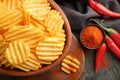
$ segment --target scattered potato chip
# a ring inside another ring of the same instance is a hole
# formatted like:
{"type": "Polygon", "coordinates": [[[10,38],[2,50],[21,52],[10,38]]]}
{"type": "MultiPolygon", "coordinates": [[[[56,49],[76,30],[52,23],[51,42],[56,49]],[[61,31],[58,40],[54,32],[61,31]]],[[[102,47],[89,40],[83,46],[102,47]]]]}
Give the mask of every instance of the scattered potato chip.
{"type": "Polygon", "coordinates": [[[72,73],[69,71],[71,70],[66,69],[65,67],[61,67],[61,70],[67,73],[68,74],[72,73]]]}
{"type": "Polygon", "coordinates": [[[76,72],[80,65],[80,63],[77,58],[75,58],[71,57],[73,56],[67,55],[63,60],[61,64],[61,70],[69,74],[72,72],[76,72]]]}
{"type": "Polygon", "coordinates": [[[17,41],[19,40],[14,40],[16,41],[11,41],[6,49],[5,54],[6,59],[13,65],[18,64],[20,64],[26,61],[30,54],[30,49],[28,45],[21,40],[17,41]]]}
{"type": "MultiPolygon", "coordinates": [[[[79,66],[78,65],[80,65],[80,62],[78,61],[77,58],[74,58],[70,56],[66,56],[66,59],[68,59],[72,61],[76,64],[73,65],[74,67],[79,68],[79,66]]],[[[69,61],[66,61],[66,63],[68,63],[68,64],[71,63],[69,61]]],[[[64,61],[65,62],[65,61],[64,61]]]]}

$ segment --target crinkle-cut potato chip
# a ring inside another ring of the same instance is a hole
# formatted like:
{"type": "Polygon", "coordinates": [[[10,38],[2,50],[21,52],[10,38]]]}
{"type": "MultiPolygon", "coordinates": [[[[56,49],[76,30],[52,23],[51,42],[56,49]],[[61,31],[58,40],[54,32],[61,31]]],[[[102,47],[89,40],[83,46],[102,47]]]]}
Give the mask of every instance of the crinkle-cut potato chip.
{"type": "Polygon", "coordinates": [[[30,14],[23,9],[25,8],[20,8],[18,9],[22,12],[23,16],[23,20],[22,24],[25,25],[29,25],[31,22],[30,14]]]}
{"type": "Polygon", "coordinates": [[[46,37],[44,40],[40,41],[36,47],[36,48],[37,51],[41,51],[46,52],[44,51],[49,52],[57,52],[62,51],[64,46],[63,45],[65,44],[58,43],[60,42],[56,39],[58,38],[50,37],[46,37]],[[45,45],[46,45],[46,46],[45,47],[45,45]]]}
{"type": "Polygon", "coordinates": [[[47,14],[50,12],[51,8],[49,3],[42,3],[41,0],[26,0],[22,3],[24,4],[22,5],[25,10],[25,11],[30,13],[30,15],[32,15],[36,17],[38,17],[39,20],[44,20],[47,14]]]}
{"type": "Polygon", "coordinates": [[[37,52],[37,55],[46,56],[54,56],[61,55],[62,54],[61,50],[60,52],[39,52],[41,51],[37,52]]]}
{"type": "Polygon", "coordinates": [[[27,44],[21,40],[13,40],[15,41],[11,41],[5,51],[5,56],[8,61],[13,65],[18,64],[20,64],[26,61],[30,54],[30,49],[28,45],[29,44],[27,44]]]}
{"type": "Polygon", "coordinates": [[[68,70],[74,72],[76,72],[76,68],[73,67],[69,65],[64,62],[63,61],[61,65],[63,65],[61,66],[68,70]]]}
{"type": "MultiPolygon", "coordinates": [[[[73,66],[77,68],[80,68],[77,66],[81,64],[80,63],[77,58],[73,58],[73,57],[69,55],[70,56],[66,56],[66,59],[68,59],[75,63],[76,64],[78,64],[74,66],[73,64],[73,66]]],[[[69,61],[68,64],[70,63],[69,61]]],[[[66,61],[66,63],[67,63],[67,62],[66,61]]]]}
{"type": "Polygon", "coordinates": [[[6,13],[6,9],[5,5],[2,4],[2,2],[0,2],[0,15],[4,15],[2,14],[6,13]]]}
{"type": "Polygon", "coordinates": [[[57,33],[61,30],[64,23],[64,22],[61,15],[60,15],[58,11],[54,10],[51,10],[48,15],[45,19],[45,24],[47,27],[48,32],[49,31],[51,35],[55,35],[57,33]]]}
{"type": "Polygon", "coordinates": [[[42,21],[37,18],[38,17],[31,16],[31,22],[35,27],[39,28],[43,31],[45,31],[46,26],[45,25],[42,21]]]}
{"type": "Polygon", "coordinates": [[[64,67],[61,67],[61,70],[68,74],[69,74],[71,73],[72,72],[64,67]]]}
{"type": "Polygon", "coordinates": [[[5,5],[8,10],[15,9],[16,9],[21,6],[22,3],[21,0],[1,0],[1,2],[5,5]]]}
{"type": "Polygon", "coordinates": [[[38,41],[42,40],[41,39],[41,36],[43,36],[43,31],[42,31],[38,28],[35,27],[31,25],[28,25],[24,26],[16,26],[12,27],[7,31],[6,32],[4,35],[4,37],[7,41],[16,40],[20,40],[18,39],[22,40],[21,39],[28,44],[31,48],[35,47],[36,44],[37,46],[38,41]]]}
{"type": "Polygon", "coordinates": [[[4,54],[3,54],[1,55],[0,56],[0,66],[4,65],[5,68],[8,68],[13,69],[15,67],[10,63],[9,63],[7,59],[6,59],[4,54]]]}
{"type": "Polygon", "coordinates": [[[59,40],[59,41],[64,43],[66,39],[65,31],[64,30],[60,30],[60,32],[59,32],[53,36],[59,40]]]}
{"type": "Polygon", "coordinates": [[[36,54],[38,58],[38,59],[46,61],[52,61],[56,60],[59,56],[60,55],[62,54],[62,51],[64,47],[64,44],[60,43],[58,39],[57,41],[57,38],[51,37],[47,37],[45,38],[41,41],[40,41],[36,47],[36,54]]]}
{"type": "Polygon", "coordinates": [[[3,54],[8,45],[8,44],[4,39],[2,35],[0,35],[0,55],[3,54]]]}
{"type": "Polygon", "coordinates": [[[37,70],[42,67],[40,63],[40,62],[33,53],[30,53],[30,55],[26,61],[20,64],[16,65],[14,65],[16,69],[17,68],[20,69],[24,71],[28,72],[32,70],[37,70]]]}
{"type": "Polygon", "coordinates": [[[32,3],[36,2],[41,3],[48,3],[48,0],[25,0],[23,1],[28,1],[32,3]]]}
{"type": "Polygon", "coordinates": [[[41,65],[46,64],[44,65],[49,65],[53,63],[51,61],[39,60],[41,65]]]}
{"type": "Polygon", "coordinates": [[[53,61],[59,58],[59,54],[58,56],[42,56],[38,55],[38,59],[45,61],[53,61]]]}
{"type": "Polygon", "coordinates": [[[71,55],[67,55],[63,60],[61,64],[61,70],[69,74],[72,72],[76,72],[80,65],[80,63],[77,58],[74,57],[74,59],[71,55]]]}
{"type": "Polygon", "coordinates": [[[3,29],[7,29],[11,28],[11,27],[21,23],[23,19],[22,18],[23,16],[19,10],[6,10],[6,13],[5,13],[1,15],[0,16],[0,28],[3,29]]]}
{"type": "MultiPolygon", "coordinates": [[[[66,58],[62,61],[69,65],[71,65],[76,68],[79,68],[79,64],[78,63],[76,64],[75,60],[74,62],[75,59],[71,60],[71,59],[66,58]],[[71,61],[72,61],[72,62],[71,63],[71,61]]],[[[76,61],[77,61],[78,60],[76,60],[76,61]]]]}

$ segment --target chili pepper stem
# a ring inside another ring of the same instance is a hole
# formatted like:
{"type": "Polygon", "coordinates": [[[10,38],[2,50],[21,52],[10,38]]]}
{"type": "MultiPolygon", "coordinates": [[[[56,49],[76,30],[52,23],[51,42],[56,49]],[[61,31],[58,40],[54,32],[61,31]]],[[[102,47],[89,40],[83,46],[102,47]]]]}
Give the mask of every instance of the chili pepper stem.
{"type": "Polygon", "coordinates": [[[102,22],[101,23],[94,19],[90,19],[90,21],[94,21],[96,23],[103,29],[110,35],[113,33],[113,29],[109,28],[109,29],[104,26],[101,24],[102,22]]]}
{"type": "Polygon", "coordinates": [[[99,25],[99,27],[103,28],[113,40],[118,47],[120,48],[120,37],[119,32],[111,28],[107,28],[102,25],[102,21],[103,21],[102,19],[100,24],[98,21],[97,21],[93,19],[90,19],[90,21],[93,21],[99,25]]]}

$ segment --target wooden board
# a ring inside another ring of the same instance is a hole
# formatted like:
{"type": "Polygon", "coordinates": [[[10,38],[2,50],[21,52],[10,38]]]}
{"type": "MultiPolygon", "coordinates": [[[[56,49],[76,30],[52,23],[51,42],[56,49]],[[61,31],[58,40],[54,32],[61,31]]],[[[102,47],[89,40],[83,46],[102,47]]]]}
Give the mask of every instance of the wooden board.
{"type": "Polygon", "coordinates": [[[76,73],[73,73],[69,75],[62,71],[61,71],[60,67],[62,66],[60,64],[46,72],[42,74],[34,76],[21,77],[17,77],[11,76],[0,75],[0,79],[3,80],[14,80],[12,79],[17,80],[78,80],[82,73],[84,69],[85,63],[85,58],[83,50],[79,44],[79,43],[75,37],[74,36],[73,34],[72,40],[72,44],[70,49],[68,53],[68,55],[76,56],[75,57],[79,60],[81,64],[80,63],[80,68],[78,69],[76,73]]]}

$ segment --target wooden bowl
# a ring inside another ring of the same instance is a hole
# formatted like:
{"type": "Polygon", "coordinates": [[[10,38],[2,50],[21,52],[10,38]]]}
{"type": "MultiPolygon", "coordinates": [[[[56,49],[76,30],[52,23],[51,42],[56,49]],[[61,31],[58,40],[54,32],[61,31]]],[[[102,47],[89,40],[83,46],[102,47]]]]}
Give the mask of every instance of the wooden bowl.
{"type": "Polygon", "coordinates": [[[0,68],[0,74],[12,76],[31,76],[44,73],[45,71],[49,70],[54,67],[61,63],[61,62],[66,55],[67,55],[68,51],[69,50],[71,45],[72,37],[70,26],[68,21],[64,13],[58,5],[52,0],[48,0],[52,8],[55,9],[60,12],[60,13],[63,18],[64,22],[64,26],[63,27],[65,31],[66,35],[66,40],[65,45],[63,50],[63,54],[56,60],[51,64],[43,67],[36,71],[25,72],[21,70],[15,69],[12,70],[7,68],[1,67],[0,68]]]}

